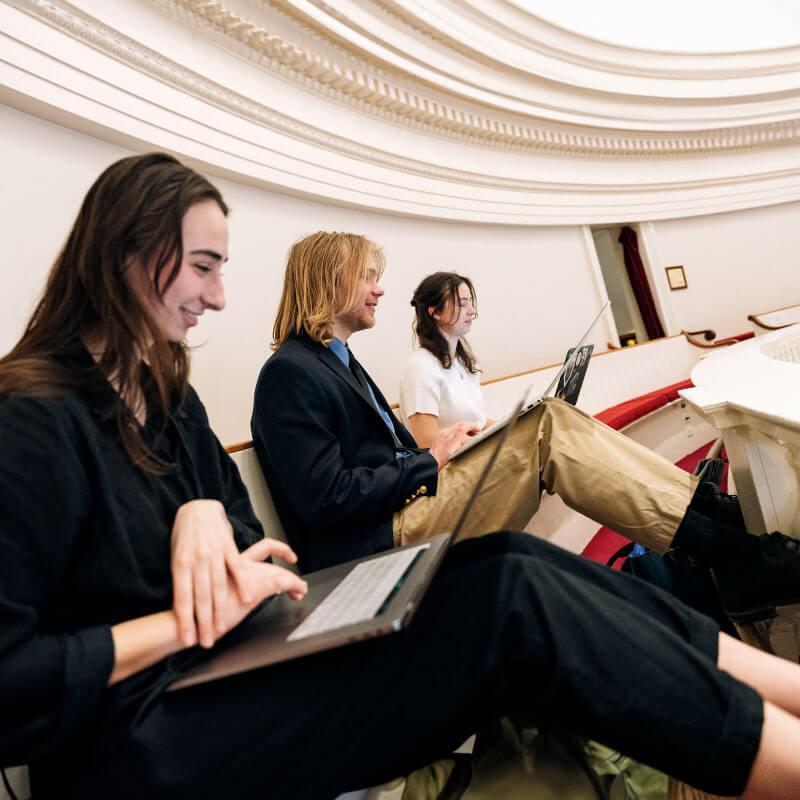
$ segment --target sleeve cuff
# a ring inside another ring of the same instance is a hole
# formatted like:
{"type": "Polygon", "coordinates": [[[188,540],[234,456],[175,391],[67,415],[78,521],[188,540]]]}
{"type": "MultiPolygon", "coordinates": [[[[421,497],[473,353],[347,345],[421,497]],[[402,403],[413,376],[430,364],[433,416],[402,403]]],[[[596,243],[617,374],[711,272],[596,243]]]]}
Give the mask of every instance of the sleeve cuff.
{"type": "Polygon", "coordinates": [[[62,730],[68,732],[78,726],[96,707],[106,689],[114,665],[114,647],[110,626],[104,625],[80,630],[66,638],[65,650],[64,689],[62,730]]]}

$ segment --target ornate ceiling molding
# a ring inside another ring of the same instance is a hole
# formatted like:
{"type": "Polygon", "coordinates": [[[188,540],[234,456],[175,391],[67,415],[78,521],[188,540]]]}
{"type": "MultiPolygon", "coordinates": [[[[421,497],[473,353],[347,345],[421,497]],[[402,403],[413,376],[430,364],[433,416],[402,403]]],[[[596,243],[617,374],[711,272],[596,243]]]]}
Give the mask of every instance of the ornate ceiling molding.
{"type": "MultiPolygon", "coordinates": [[[[471,26],[495,33],[504,40],[518,43],[531,52],[548,56],[565,63],[583,66],[601,72],[656,78],[677,78],[688,82],[797,73],[800,62],[800,46],[742,52],[674,53],[666,51],[655,51],[610,43],[566,29],[532,13],[523,11],[518,4],[504,0],[464,0],[458,16],[463,22],[457,33],[462,34],[471,26]]],[[[465,45],[442,14],[436,14],[430,5],[441,6],[441,2],[432,4],[415,0],[371,0],[390,14],[410,27],[457,52],[476,61],[486,61],[513,68],[516,62],[504,51],[485,52],[486,48],[465,45]]],[[[320,0],[307,0],[318,6],[323,6],[333,13],[331,5],[320,0]]],[[[270,0],[281,5],[293,4],[294,0],[270,0]]]]}
{"type": "MultiPolygon", "coordinates": [[[[164,0],[194,16],[225,37],[246,47],[250,58],[269,58],[268,67],[308,88],[393,121],[484,146],[584,157],[619,159],[692,156],[800,143],[800,119],[760,126],[701,131],[691,135],[667,135],[633,138],[602,131],[594,133],[525,126],[471,113],[412,92],[388,80],[335,63],[328,58],[300,48],[228,11],[221,3],[207,0],[164,0]]],[[[12,4],[97,49],[187,93],[273,129],[372,162],[406,170],[412,174],[422,174],[478,185],[524,190],[586,190],[586,183],[571,184],[518,180],[449,169],[398,156],[319,129],[252,100],[178,64],[129,37],[73,9],[44,0],[11,0],[12,4]]],[[[602,190],[625,191],[626,187],[603,184],[602,190]]],[[[740,176],[733,180],[749,180],[751,176],[740,176]]],[[[692,187],[709,183],[692,181],[692,187]]],[[[686,181],[673,185],[684,188],[686,181]]]]}
{"type": "MultiPolygon", "coordinates": [[[[171,26],[169,35],[195,51],[191,66],[176,62],[167,34],[149,38],[148,28],[121,24],[113,15],[93,17],[89,0],[6,0],[6,6],[54,31],[60,41],[69,38],[71,55],[49,54],[37,36],[21,31],[16,40],[41,67],[41,78],[76,99],[49,118],[87,118],[83,129],[119,141],[125,136],[151,146],[170,147],[239,179],[331,201],[398,213],[501,224],[565,224],[667,218],[800,200],[800,117],[766,124],[681,133],[642,132],[635,134],[526,120],[473,105],[407,78],[314,31],[277,17],[274,29],[267,24],[275,6],[250,0],[228,0],[261,12],[250,21],[216,0],[124,0],[127,13],[148,12],[147,21],[160,18],[171,26]],[[286,91],[300,91],[293,105],[272,100],[279,81],[286,91]],[[343,126],[325,128],[325,113],[349,119],[352,137],[343,126]],[[304,113],[315,94],[327,104],[317,116],[304,113]],[[171,104],[177,95],[196,101],[191,113],[171,104]],[[135,121],[114,137],[115,113],[135,121]],[[399,126],[408,129],[396,141],[385,133],[399,126]],[[108,69],[109,59],[129,70],[118,73],[108,69]],[[719,157],[736,152],[748,155],[727,162],[719,157]],[[435,159],[457,146],[459,157],[435,159]],[[171,141],[153,135],[156,130],[169,131],[171,141]],[[74,79],[58,66],[77,70],[74,79]],[[86,114],[93,102],[97,114],[86,114]]],[[[38,114],[53,100],[32,93],[38,114]]],[[[21,71],[35,74],[36,68],[20,61],[21,71]]],[[[280,6],[295,0],[272,0],[280,6]]]]}
{"type": "Polygon", "coordinates": [[[493,114],[472,104],[448,102],[440,93],[427,92],[407,81],[401,81],[352,54],[339,64],[327,54],[320,54],[286,39],[234,13],[222,3],[211,0],[166,0],[245,49],[236,50],[262,65],[266,56],[272,69],[321,93],[402,124],[416,125],[445,136],[455,136],[484,146],[510,148],[575,156],[626,158],[690,156],[799,143],[800,139],[800,118],[754,125],[695,130],[690,132],[624,134],[612,129],[598,130],[575,126],[571,128],[544,123],[534,124],[522,117],[510,120],[508,114],[493,114]]]}

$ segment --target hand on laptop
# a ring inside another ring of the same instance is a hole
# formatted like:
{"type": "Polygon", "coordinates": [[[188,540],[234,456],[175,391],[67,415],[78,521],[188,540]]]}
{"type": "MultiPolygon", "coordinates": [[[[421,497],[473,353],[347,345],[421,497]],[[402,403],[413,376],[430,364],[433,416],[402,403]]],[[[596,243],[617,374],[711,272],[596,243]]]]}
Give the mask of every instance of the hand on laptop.
{"type": "Polygon", "coordinates": [[[276,594],[286,593],[294,600],[300,600],[306,595],[308,588],[307,582],[291,571],[266,561],[268,557],[277,556],[290,563],[296,563],[297,557],[287,544],[273,539],[263,539],[239,554],[240,563],[236,584],[228,572],[228,596],[229,600],[220,616],[221,628],[217,630],[218,637],[223,635],[235,627],[262,601],[276,594]],[[245,602],[241,597],[242,593],[248,598],[245,602]]]}
{"type": "MultiPolygon", "coordinates": [[[[251,607],[268,595],[262,594],[258,600],[253,600],[252,593],[262,592],[261,578],[253,578],[252,560],[239,553],[224,506],[217,500],[200,499],[187,502],[179,508],[173,524],[171,548],[171,568],[173,583],[173,603],[182,642],[186,647],[198,643],[204,647],[211,647],[224,632],[230,629],[230,612],[244,605],[251,607]]],[[[272,551],[284,558],[284,547],[290,557],[288,561],[296,560],[290,550],[279,542],[270,541],[266,558],[272,551]]]]}
{"type": "Polygon", "coordinates": [[[480,429],[474,423],[466,422],[460,422],[440,430],[429,450],[430,454],[436,459],[439,471],[449,463],[451,456],[460,449],[469,437],[478,433],[480,429]]]}

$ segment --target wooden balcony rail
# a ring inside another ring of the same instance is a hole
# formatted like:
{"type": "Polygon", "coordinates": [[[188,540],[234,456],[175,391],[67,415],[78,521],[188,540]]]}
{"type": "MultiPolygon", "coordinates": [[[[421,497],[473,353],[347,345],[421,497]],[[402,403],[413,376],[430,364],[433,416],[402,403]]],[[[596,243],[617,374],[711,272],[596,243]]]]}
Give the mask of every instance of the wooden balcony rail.
{"type": "Polygon", "coordinates": [[[705,349],[712,349],[732,345],[737,343],[742,340],[736,337],[730,337],[714,341],[716,334],[715,330],[709,329],[695,331],[690,331],[682,330],[681,332],[690,344],[697,347],[705,349]],[[695,338],[697,336],[702,334],[705,342],[695,338]]]}

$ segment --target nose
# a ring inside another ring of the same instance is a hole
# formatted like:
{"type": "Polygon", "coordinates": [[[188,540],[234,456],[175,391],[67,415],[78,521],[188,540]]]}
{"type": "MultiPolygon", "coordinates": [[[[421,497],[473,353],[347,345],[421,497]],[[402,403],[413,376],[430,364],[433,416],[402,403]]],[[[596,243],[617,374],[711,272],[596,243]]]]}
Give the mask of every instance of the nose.
{"type": "Polygon", "coordinates": [[[205,307],[217,311],[223,310],[225,306],[225,294],[222,276],[214,272],[211,280],[206,287],[202,297],[202,301],[205,307]]]}
{"type": "Polygon", "coordinates": [[[380,284],[376,282],[373,286],[371,292],[375,297],[380,297],[384,295],[385,291],[380,284]]]}

